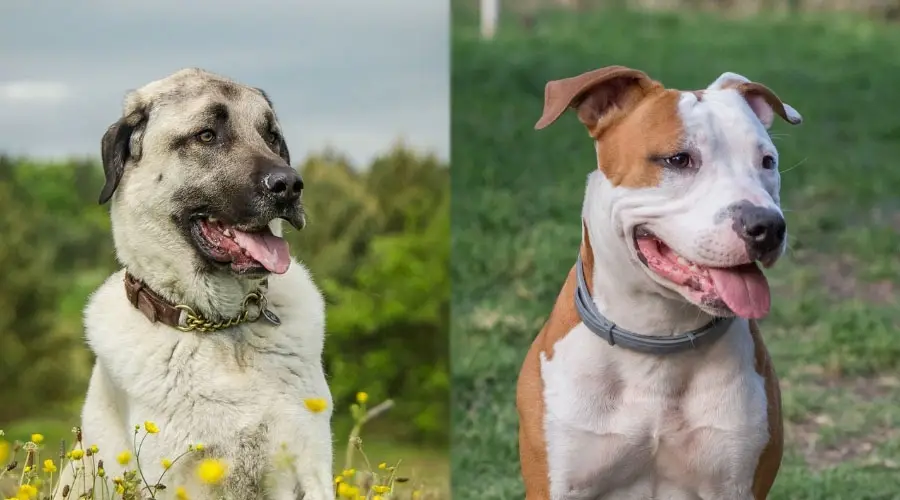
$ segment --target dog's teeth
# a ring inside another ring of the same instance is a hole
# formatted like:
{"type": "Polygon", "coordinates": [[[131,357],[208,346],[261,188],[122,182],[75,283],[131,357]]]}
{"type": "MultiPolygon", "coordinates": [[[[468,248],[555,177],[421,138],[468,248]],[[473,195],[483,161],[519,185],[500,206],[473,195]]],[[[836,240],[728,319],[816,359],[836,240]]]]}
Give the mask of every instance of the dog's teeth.
{"type": "Polygon", "coordinates": [[[209,223],[214,223],[219,222],[217,221],[219,220],[214,217],[210,217],[207,219],[209,223]]]}
{"type": "Polygon", "coordinates": [[[233,237],[233,233],[231,229],[230,228],[226,228],[223,232],[223,233],[225,236],[230,238],[233,237]]]}
{"type": "Polygon", "coordinates": [[[692,264],[689,265],[689,269],[693,271],[698,272],[700,271],[700,268],[696,265],[692,263],[692,264]]]}
{"type": "Polygon", "coordinates": [[[682,257],[680,256],[676,259],[678,263],[684,266],[688,266],[689,264],[689,262],[685,259],[682,257]]]}

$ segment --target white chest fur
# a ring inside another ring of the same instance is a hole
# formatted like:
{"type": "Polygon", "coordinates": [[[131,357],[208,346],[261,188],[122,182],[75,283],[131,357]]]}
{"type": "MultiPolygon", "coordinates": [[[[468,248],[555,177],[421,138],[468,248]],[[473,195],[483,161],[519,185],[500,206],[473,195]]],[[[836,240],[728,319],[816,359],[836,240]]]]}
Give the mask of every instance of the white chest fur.
{"type": "Polygon", "coordinates": [[[555,344],[552,359],[542,355],[541,367],[546,411],[545,426],[551,492],[554,499],[752,499],[750,491],[758,458],[768,439],[764,380],[754,369],[754,345],[745,320],[736,320],[727,334],[704,352],[661,357],[643,355],[610,346],[581,324],[555,344]]]}
{"type": "MultiPolygon", "coordinates": [[[[332,445],[330,432],[331,398],[323,371],[324,305],[320,294],[301,265],[294,263],[287,274],[270,278],[269,306],[283,321],[277,328],[261,320],[226,332],[207,334],[184,333],[158,323],[152,324],[126,301],[121,273],[112,276],[93,296],[85,313],[88,343],[98,357],[82,416],[86,441],[100,446],[110,474],[116,474],[115,453],[131,448],[133,425],[150,419],[158,424],[161,433],[147,438],[141,451],[144,476],[156,479],[161,473],[160,458],[174,458],[191,443],[204,443],[210,455],[223,459],[229,464],[232,496],[256,497],[262,490],[269,491],[265,498],[296,498],[297,489],[307,492],[309,498],[332,498],[330,475],[332,445]],[[286,451],[296,458],[294,468],[304,472],[286,471],[286,478],[277,479],[276,456],[286,451]],[[327,409],[317,413],[310,411],[303,402],[309,398],[325,398],[327,409]],[[275,481],[263,487],[262,481],[275,481]]],[[[193,481],[193,464],[188,461],[166,473],[168,486],[186,485],[194,498],[204,498],[203,489],[193,481]]]]}

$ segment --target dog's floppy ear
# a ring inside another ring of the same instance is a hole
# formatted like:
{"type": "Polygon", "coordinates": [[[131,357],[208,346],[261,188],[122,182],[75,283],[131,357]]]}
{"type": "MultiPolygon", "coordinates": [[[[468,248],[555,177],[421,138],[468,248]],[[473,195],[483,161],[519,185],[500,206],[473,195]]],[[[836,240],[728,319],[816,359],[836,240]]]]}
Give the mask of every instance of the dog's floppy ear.
{"type": "Polygon", "coordinates": [[[802,117],[798,111],[781,100],[774,92],[764,85],[754,82],[743,76],[732,72],[725,72],[709,85],[708,90],[719,90],[734,89],[744,97],[750,107],[765,127],[769,129],[773,123],[776,114],[792,125],[796,125],[802,123],[802,117]]]}
{"type": "MultiPolygon", "coordinates": [[[[282,134],[279,141],[279,155],[289,166],[291,165],[290,156],[289,150],[282,134]]],[[[273,117],[275,114],[274,105],[266,92],[262,88],[255,87],[254,89],[259,92],[266,101],[272,111],[273,117]]]]}
{"type": "Polygon", "coordinates": [[[279,156],[291,167],[290,153],[283,135],[279,136],[279,156]]]}
{"type": "Polygon", "coordinates": [[[98,200],[99,204],[104,204],[110,199],[118,186],[124,171],[126,162],[130,159],[138,160],[141,155],[141,145],[144,126],[146,122],[146,115],[143,108],[139,108],[123,117],[108,128],[101,141],[101,155],[106,181],[98,200]]]}
{"type": "Polygon", "coordinates": [[[608,66],[566,79],[550,81],[546,84],[543,114],[536,124],[534,129],[542,129],[552,124],[570,107],[576,110],[580,121],[596,135],[599,122],[613,110],[627,111],[633,107],[651,91],[661,89],[661,85],[651,79],[641,71],[621,66],[608,66]]]}

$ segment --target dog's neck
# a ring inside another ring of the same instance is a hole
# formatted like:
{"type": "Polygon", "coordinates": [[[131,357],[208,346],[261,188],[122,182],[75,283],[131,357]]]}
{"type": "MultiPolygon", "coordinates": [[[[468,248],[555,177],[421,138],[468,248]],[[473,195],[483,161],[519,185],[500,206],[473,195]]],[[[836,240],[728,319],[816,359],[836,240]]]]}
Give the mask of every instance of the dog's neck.
{"type": "Polygon", "coordinates": [[[159,272],[166,264],[155,262],[149,269],[136,262],[124,263],[127,271],[136,278],[142,281],[153,291],[174,305],[187,305],[204,318],[214,321],[227,320],[240,314],[243,309],[243,303],[248,293],[258,290],[262,284],[263,279],[241,279],[221,273],[212,274],[195,270],[171,270],[171,272],[159,272]]]}
{"type": "Polygon", "coordinates": [[[714,318],[680,297],[675,298],[649,277],[630,256],[625,238],[615,226],[604,201],[613,188],[598,170],[589,176],[582,217],[583,224],[581,249],[585,274],[594,302],[601,313],[608,319],[623,328],[642,335],[673,336],[702,327],[714,318]]]}

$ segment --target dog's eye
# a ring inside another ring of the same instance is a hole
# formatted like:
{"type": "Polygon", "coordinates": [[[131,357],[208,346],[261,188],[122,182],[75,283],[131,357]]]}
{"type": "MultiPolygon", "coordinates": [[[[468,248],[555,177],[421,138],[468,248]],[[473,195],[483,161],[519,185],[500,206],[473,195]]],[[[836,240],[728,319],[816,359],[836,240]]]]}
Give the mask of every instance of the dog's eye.
{"type": "Polygon", "coordinates": [[[670,167],[678,169],[682,169],[687,168],[692,166],[692,159],[689,153],[680,153],[673,156],[664,159],[665,164],[670,167]]]}
{"type": "Polygon", "coordinates": [[[278,137],[279,138],[277,134],[273,132],[268,132],[266,135],[266,141],[270,144],[274,144],[278,141],[278,137]]]}
{"type": "Polygon", "coordinates": [[[211,130],[205,130],[196,135],[198,140],[204,143],[209,143],[215,140],[216,136],[215,132],[211,130]]]}
{"type": "Polygon", "coordinates": [[[775,168],[776,164],[774,157],[770,155],[767,155],[763,157],[762,162],[762,167],[767,170],[771,170],[775,168]]]}

